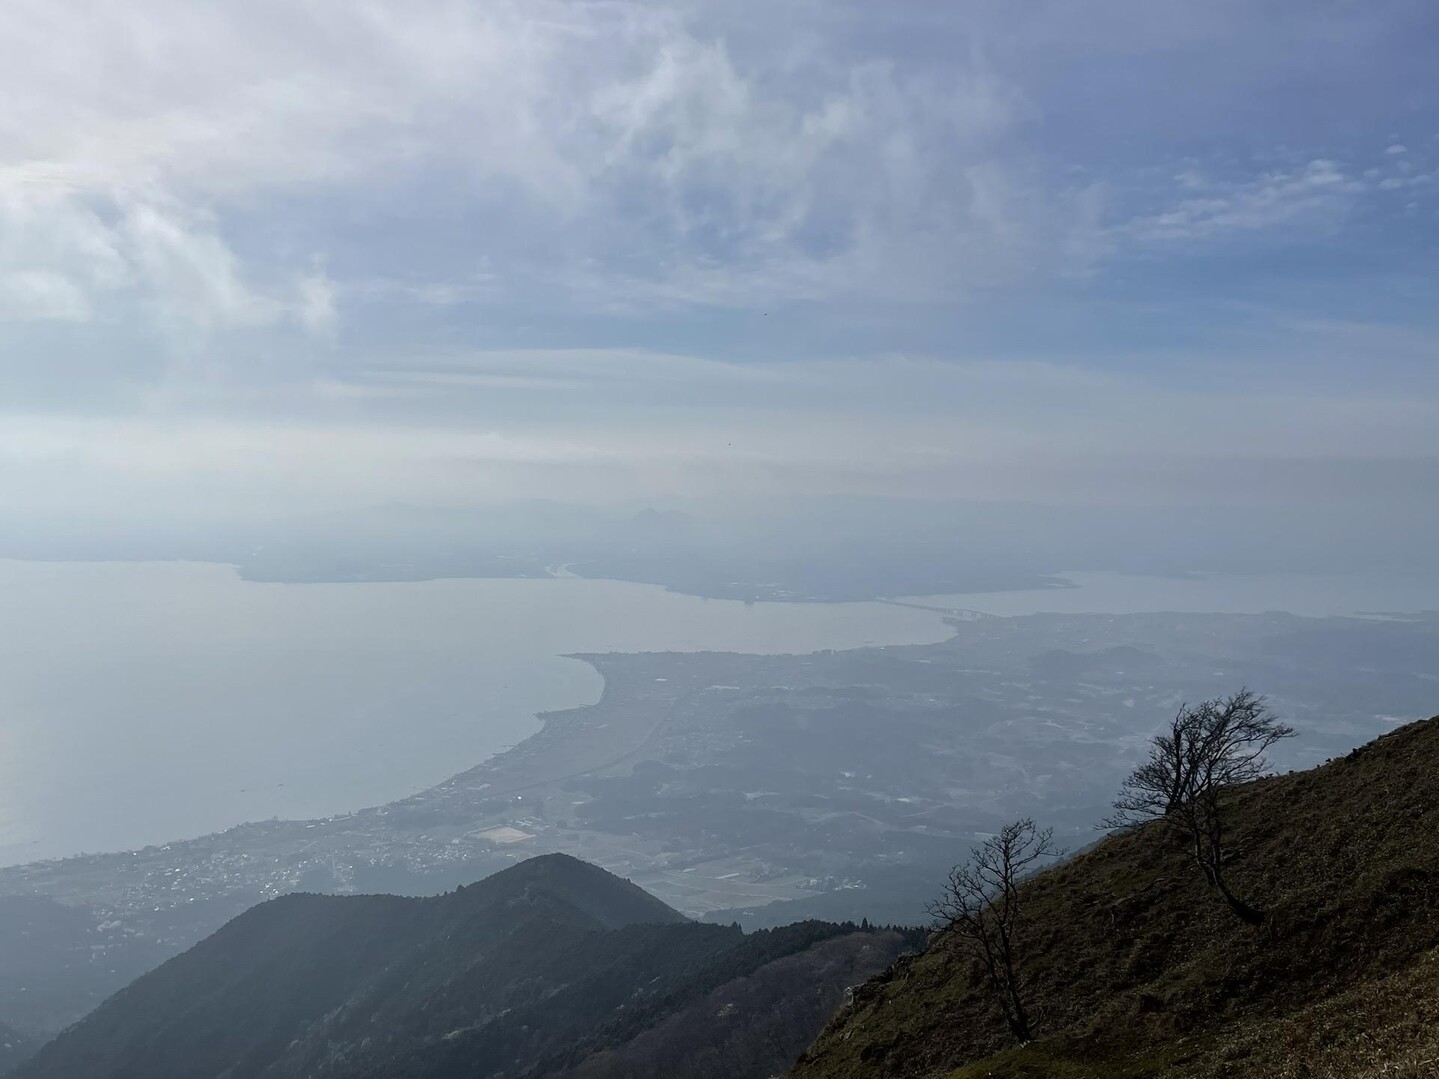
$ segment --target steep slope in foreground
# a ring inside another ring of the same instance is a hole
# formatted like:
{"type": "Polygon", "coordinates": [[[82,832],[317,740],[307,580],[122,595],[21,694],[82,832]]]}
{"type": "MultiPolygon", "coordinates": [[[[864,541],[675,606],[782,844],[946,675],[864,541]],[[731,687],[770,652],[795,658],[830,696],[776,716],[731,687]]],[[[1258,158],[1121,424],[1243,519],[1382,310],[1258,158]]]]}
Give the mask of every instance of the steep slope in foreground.
{"type": "Polygon", "coordinates": [[[793,1060],[839,1002],[844,985],[863,980],[895,959],[904,943],[899,936],[813,922],[746,936],[736,928],[693,923],[630,883],[565,855],[535,858],[456,892],[436,897],[290,895],[256,907],[183,954],[125,988],[23,1065],[18,1075],[64,1079],[203,1079],[207,1077],[469,1077],[567,1074],[603,1051],[612,1061],[685,1059],[688,1054],[723,1059],[732,1079],[772,1074],[793,1060]],[[768,985],[781,963],[815,950],[822,952],[795,971],[828,973],[805,991],[829,1002],[775,1039],[772,1013],[749,1010],[701,1030],[683,1016],[725,986],[768,985]]]}
{"type": "Polygon", "coordinates": [[[939,940],[921,956],[907,957],[857,991],[855,1005],[840,1013],[790,1073],[793,1079],[919,1076],[1082,1079],[1217,1077],[1357,1079],[1361,1076],[1439,1076],[1439,721],[1439,717],[1402,728],[1312,771],[1265,779],[1232,791],[1233,885],[1269,914],[1258,929],[1239,922],[1205,887],[1174,838],[1153,826],[1108,840],[1027,884],[1021,960],[1032,1012],[1041,1018],[1038,1039],[1023,1049],[1011,1045],[970,964],[939,940]]]}

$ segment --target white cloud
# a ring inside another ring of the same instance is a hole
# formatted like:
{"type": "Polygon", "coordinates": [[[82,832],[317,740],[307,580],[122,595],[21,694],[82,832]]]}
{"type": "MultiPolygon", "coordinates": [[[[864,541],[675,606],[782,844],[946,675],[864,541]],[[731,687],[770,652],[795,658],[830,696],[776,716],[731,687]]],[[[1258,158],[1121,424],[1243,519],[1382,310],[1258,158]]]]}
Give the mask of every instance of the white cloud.
{"type": "Polygon", "coordinates": [[[26,184],[0,189],[0,320],[86,322],[103,315],[124,320],[144,311],[175,346],[188,347],[201,343],[216,331],[293,321],[318,337],[334,331],[334,292],[325,277],[309,273],[293,283],[256,288],[210,216],[173,203],[26,184]]]}
{"type": "MultiPolygon", "coordinates": [[[[1029,108],[1013,87],[969,57],[945,73],[907,71],[889,62],[794,54],[788,67],[745,68],[718,38],[703,36],[674,11],[643,3],[341,3],[336,0],[196,6],[173,0],[137,0],[120,8],[90,0],[68,5],[19,0],[8,8],[0,59],[0,97],[17,104],[0,114],[0,193],[15,193],[38,176],[74,219],[99,202],[132,208],[131,241],[144,244],[149,285],[172,290],[150,303],[170,326],[183,306],[196,303],[195,325],[249,324],[268,303],[297,303],[274,295],[295,267],[242,264],[225,242],[224,214],[261,201],[328,190],[342,197],[405,199],[404,188],[436,170],[462,175],[498,227],[476,238],[478,256],[494,255],[606,308],[642,297],[726,304],[853,294],[869,289],[933,293],[1006,281],[1034,270],[1066,243],[1065,208],[1049,206],[1032,176],[1012,166],[1003,140],[1029,108]],[[187,232],[161,237],[154,213],[187,232]],[[188,259],[197,278],[174,272],[188,259]]],[[[97,284],[61,274],[91,305],[97,284]]],[[[56,306],[76,318],[84,303],[56,306]]]]}
{"type": "Polygon", "coordinates": [[[182,221],[177,214],[163,212],[153,206],[141,205],[128,210],[119,227],[134,265],[144,281],[164,323],[175,329],[192,326],[204,332],[213,328],[262,324],[271,318],[270,305],[244,284],[236,258],[227,245],[203,223],[182,221]]]}
{"type": "MultiPolygon", "coordinates": [[[[935,5],[674,5],[646,0],[248,0],[197,4],[183,0],[10,0],[0,25],[0,326],[10,365],[38,401],[63,411],[85,377],[122,386],[100,405],[146,414],[115,427],[75,416],[71,427],[7,401],[31,449],[53,437],[61,452],[33,455],[11,438],[5,483],[63,501],[164,489],[177,507],[210,479],[215,500],[380,499],[422,490],[446,501],[543,488],[549,494],[824,488],[1097,497],[1138,461],[1315,458],[1328,451],[1421,457],[1433,446],[1432,397],[1356,401],[1213,393],[1203,377],[1229,360],[1211,349],[1188,368],[1199,387],[1177,390],[1081,371],[1077,365],[1160,368],[1172,357],[1106,351],[1095,310],[1113,312],[1115,340],[1147,340],[1173,311],[1140,310],[1131,254],[1162,271],[1193,253],[1326,236],[1435,186],[1427,142],[1399,124],[1371,127],[1411,146],[1366,172],[1341,145],[1284,150],[1268,120],[1244,130],[1221,109],[1192,147],[1176,110],[1246,98],[1273,72],[1272,34],[1246,34],[1240,5],[1163,4],[1163,17],[1136,19],[1133,2],[1104,3],[1097,14],[1048,3],[1041,19],[935,5]],[[1074,363],[791,358],[846,351],[913,346],[971,358],[992,343],[1074,363]],[[472,344],[650,343],[654,349],[472,349],[472,344]],[[1201,77],[1176,97],[1170,58],[1201,77]],[[748,366],[676,353],[750,355],[748,366]],[[1235,64],[1196,66],[1218,52],[1235,64]]],[[[1250,366],[1292,357],[1268,340],[1250,366]]]]}
{"type": "Polygon", "coordinates": [[[84,321],[89,315],[88,300],[83,291],[67,278],[51,270],[41,269],[15,269],[0,275],[0,319],[19,321],[84,321]]]}
{"type": "Polygon", "coordinates": [[[294,313],[295,320],[313,337],[329,340],[333,340],[337,328],[338,316],[336,305],[337,290],[334,283],[324,273],[312,272],[301,277],[296,286],[297,297],[294,313]]]}
{"type": "Polygon", "coordinates": [[[839,45],[816,34],[818,6],[761,49],[747,32],[758,9],[694,10],[648,2],[307,0],[218,3],[13,0],[6,8],[0,54],[0,199],[44,198],[48,211],[29,228],[53,230],[15,255],[11,220],[0,214],[0,273],[14,273],[0,317],[84,319],[116,285],[49,254],[79,227],[113,248],[118,218],[156,213],[184,233],[136,267],[137,250],[108,255],[170,335],[179,321],[210,328],[284,322],[332,339],[346,299],[386,293],[427,304],[502,302],[522,289],[556,303],[632,315],[654,305],[767,306],[795,300],[943,301],[1035,278],[1089,273],[1117,248],[1270,232],[1286,227],[1334,228],[1360,193],[1360,182],[1327,157],[1246,179],[1214,180],[1186,167],[1163,195],[1172,203],[1110,228],[1105,214],[1125,211],[1102,176],[1074,173],[1057,182],[1036,127],[1045,111],[955,28],[963,26],[1007,56],[1031,38],[1046,56],[1079,40],[1102,53],[1191,47],[1223,38],[1233,13],[1187,16],[1177,7],[1145,29],[1118,3],[1091,20],[1053,11],[1037,26],[1012,24],[983,11],[950,27],[944,62],[910,63],[901,53],[839,45]],[[320,251],[294,237],[310,223],[290,202],[347,206],[361,223],[386,214],[414,229],[430,224],[433,271],[393,279],[382,244],[321,290],[308,277],[320,251]],[[230,234],[234,217],[265,222],[263,237],[230,234]],[[451,200],[427,218],[432,187],[451,200]],[[465,220],[455,234],[436,223],[445,213],[465,220]]]}
{"type": "Polygon", "coordinates": [[[1292,225],[1325,228],[1335,225],[1349,210],[1366,185],[1331,160],[1314,159],[1298,170],[1271,172],[1243,181],[1205,183],[1192,173],[1184,174],[1182,187],[1189,190],[1204,189],[1204,194],[1186,198],[1160,213],[1139,217],[1127,223],[1122,231],[1131,239],[1145,245],[1210,239],[1236,233],[1255,233],[1292,225]]]}
{"type": "Polygon", "coordinates": [[[131,278],[131,266],[121,250],[113,229],[92,205],[34,183],[7,189],[0,187],[0,314],[10,319],[83,321],[91,315],[91,294],[124,286],[131,278]]]}

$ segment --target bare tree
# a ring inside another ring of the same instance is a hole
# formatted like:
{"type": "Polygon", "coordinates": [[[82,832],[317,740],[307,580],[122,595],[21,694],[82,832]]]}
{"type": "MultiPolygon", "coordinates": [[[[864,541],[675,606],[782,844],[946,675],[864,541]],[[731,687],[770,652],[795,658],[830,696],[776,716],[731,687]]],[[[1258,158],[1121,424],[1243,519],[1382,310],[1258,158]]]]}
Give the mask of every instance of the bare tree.
{"type": "Polygon", "coordinates": [[[1259,696],[1245,688],[1232,695],[1182,707],[1165,732],[1153,738],[1149,757],[1125,782],[1104,827],[1126,828],[1157,820],[1183,834],[1189,843],[1191,857],[1209,884],[1241,919],[1255,925],[1263,921],[1263,913],[1233,894],[1223,872],[1229,855],[1225,848],[1226,820],[1221,803],[1224,788],[1259,778],[1268,772],[1266,753],[1276,742],[1295,735],[1294,729],[1278,721],[1259,696]]]}
{"type": "Polygon", "coordinates": [[[982,965],[989,988],[1011,1032],[1022,1044],[1032,1039],[1033,1023],[1024,1002],[1024,980],[1016,964],[1015,941],[1022,914],[1021,880],[1036,868],[1035,863],[1062,853],[1053,843],[1053,829],[1039,829],[1031,818],[1008,825],[973,850],[969,861],[951,869],[943,894],[926,908],[941,932],[967,949],[982,965]]]}

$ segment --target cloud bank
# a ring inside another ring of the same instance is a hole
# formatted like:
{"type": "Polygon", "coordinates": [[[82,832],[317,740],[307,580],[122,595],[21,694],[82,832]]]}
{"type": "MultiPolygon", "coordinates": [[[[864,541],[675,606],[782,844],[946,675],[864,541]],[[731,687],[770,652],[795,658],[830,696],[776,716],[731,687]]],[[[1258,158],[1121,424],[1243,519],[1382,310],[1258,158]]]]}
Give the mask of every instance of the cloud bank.
{"type": "Polygon", "coordinates": [[[0,495],[21,513],[227,518],[410,499],[459,506],[527,497],[592,500],[895,493],[924,498],[1018,498],[1063,504],[1248,502],[1403,507],[1431,491],[1439,455],[1434,241],[1439,223],[1439,84],[1428,61],[1439,23],[1426,4],[1325,5],[1048,4],[1023,15],[1000,4],[695,5],[615,0],[180,3],[16,0],[0,17],[0,495]]]}

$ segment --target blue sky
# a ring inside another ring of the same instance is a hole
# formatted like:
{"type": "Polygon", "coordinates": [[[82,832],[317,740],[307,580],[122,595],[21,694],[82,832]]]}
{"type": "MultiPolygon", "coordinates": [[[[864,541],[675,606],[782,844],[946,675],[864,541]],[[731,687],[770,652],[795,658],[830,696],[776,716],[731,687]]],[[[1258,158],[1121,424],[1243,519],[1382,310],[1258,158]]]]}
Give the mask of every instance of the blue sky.
{"type": "Polygon", "coordinates": [[[816,3],[414,2],[10,2],[0,20],[0,499],[27,513],[233,517],[404,500],[469,506],[531,496],[589,501],[875,493],[1069,503],[1431,504],[1439,487],[1439,74],[1439,9],[1429,2],[816,3]]]}

